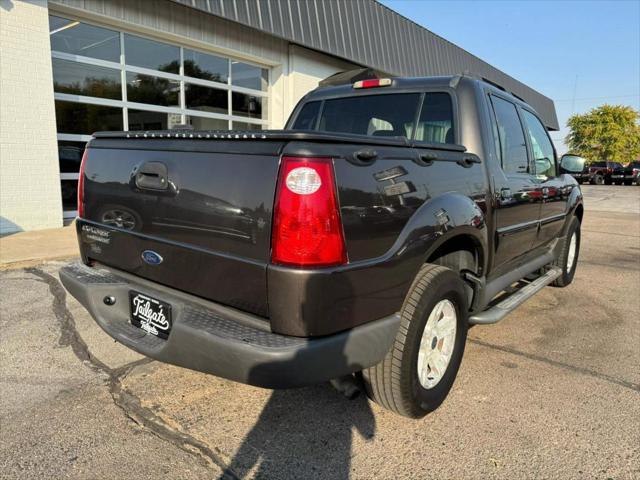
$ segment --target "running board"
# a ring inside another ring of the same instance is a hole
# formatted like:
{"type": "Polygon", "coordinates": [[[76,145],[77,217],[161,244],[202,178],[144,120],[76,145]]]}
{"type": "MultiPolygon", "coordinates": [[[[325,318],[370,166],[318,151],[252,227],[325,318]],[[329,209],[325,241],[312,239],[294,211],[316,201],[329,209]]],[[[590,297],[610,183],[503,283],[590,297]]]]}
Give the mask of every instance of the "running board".
{"type": "Polygon", "coordinates": [[[553,267],[543,275],[517,291],[504,300],[489,309],[474,315],[469,318],[469,324],[492,324],[498,322],[511,312],[546,286],[550,284],[562,274],[562,270],[557,267],[553,267]]]}

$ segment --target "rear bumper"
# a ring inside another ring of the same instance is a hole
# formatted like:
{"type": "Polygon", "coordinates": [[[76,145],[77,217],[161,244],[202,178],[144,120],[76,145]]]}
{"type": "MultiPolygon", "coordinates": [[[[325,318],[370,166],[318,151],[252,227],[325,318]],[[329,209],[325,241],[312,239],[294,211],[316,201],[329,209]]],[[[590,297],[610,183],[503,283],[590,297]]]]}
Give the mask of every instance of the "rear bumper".
{"type": "Polygon", "coordinates": [[[263,319],[156,284],[125,273],[103,267],[90,267],[80,263],[73,263],[61,268],[60,277],[66,289],[87,309],[98,324],[114,339],[146,356],[168,363],[211,374],[239,382],[267,388],[287,388],[315,384],[372,366],[383,359],[391,347],[401,318],[396,314],[358,326],[340,333],[322,337],[304,338],[275,334],[270,331],[268,322],[263,319]],[[173,327],[168,339],[164,340],[147,333],[129,323],[129,293],[132,289],[170,303],[172,307],[173,327]],[[107,305],[102,301],[107,295],[116,299],[114,305],[107,305]]]}

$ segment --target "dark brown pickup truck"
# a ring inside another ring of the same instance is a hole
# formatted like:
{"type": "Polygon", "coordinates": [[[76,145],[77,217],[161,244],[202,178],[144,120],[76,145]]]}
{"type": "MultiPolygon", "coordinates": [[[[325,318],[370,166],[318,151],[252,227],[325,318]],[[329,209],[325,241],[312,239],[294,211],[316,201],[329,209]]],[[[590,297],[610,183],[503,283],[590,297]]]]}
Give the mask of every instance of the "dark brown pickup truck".
{"type": "Polygon", "coordinates": [[[439,406],[451,388],[463,355],[468,323],[495,323],[548,284],[565,286],[572,282],[577,263],[583,207],[580,187],[568,173],[582,171],[583,160],[572,156],[559,161],[545,127],[531,107],[499,88],[466,76],[427,78],[368,78],[345,82],[345,75],[331,78],[300,101],[284,131],[165,131],[97,133],[89,143],[82,162],[77,227],[82,259],[60,271],[62,282],[110,336],[133,349],[155,359],[269,389],[295,387],[345,377],[362,380],[370,398],[405,416],[419,417],[439,406]]]}

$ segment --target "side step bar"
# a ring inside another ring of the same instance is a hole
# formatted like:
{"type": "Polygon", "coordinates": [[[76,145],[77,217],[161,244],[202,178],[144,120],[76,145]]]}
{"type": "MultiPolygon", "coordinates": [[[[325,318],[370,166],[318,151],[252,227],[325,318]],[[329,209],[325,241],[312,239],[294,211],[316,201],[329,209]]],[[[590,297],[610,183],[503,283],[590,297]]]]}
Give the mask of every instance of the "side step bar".
{"type": "Polygon", "coordinates": [[[553,267],[543,275],[517,291],[504,300],[489,309],[474,315],[469,318],[469,324],[492,324],[498,322],[515,309],[538,292],[543,288],[551,283],[562,274],[562,270],[557,267],[553,267]]]}

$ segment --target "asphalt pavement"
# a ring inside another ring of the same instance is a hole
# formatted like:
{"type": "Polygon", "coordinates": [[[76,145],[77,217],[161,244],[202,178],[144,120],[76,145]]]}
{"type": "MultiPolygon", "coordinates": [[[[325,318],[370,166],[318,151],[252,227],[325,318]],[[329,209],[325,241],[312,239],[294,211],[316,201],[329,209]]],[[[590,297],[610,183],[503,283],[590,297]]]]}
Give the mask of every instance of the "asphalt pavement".
{"type": "Polygon", "coordinates": [[[101,479],[194,478],[352,479],[425,478],[485,478],[634,479],[640,477],[640,187],[584,186],[586,211],[582,229],[582,247],[575,283],[564,289],[548,287],[497,325],[471,328],[459,376],[449,397],[440,408],[420,421],[398,417],[361,397],[348,401],[327,385],[284,391],[259,389],[148,360],[116,343],[99,329],[83,308],[62,289],[57,277],[60,261],[0,272],[0,478],[97,478],[101,479]]]}

